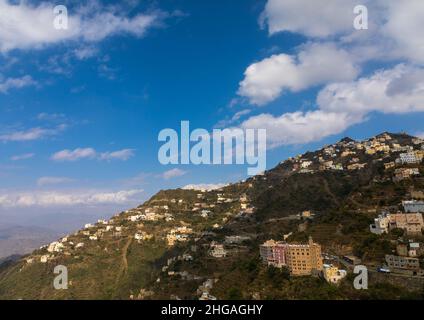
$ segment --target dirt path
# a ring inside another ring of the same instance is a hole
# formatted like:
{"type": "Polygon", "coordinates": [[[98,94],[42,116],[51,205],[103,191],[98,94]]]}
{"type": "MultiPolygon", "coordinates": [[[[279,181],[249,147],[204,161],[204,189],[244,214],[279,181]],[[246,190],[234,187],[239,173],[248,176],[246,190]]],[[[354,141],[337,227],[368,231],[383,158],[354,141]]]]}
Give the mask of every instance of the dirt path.
{"type": "Polygon", "coordinates": [[[131,244],[133,240],[133,238],[134,237],[130,236],[127,241],[122,250],[122,264],[118,273],[118,275],[116,281],[117,283],[123,275],[125,275],[128,269],[128,262],[127,257],[128,249],[131,244]]]}

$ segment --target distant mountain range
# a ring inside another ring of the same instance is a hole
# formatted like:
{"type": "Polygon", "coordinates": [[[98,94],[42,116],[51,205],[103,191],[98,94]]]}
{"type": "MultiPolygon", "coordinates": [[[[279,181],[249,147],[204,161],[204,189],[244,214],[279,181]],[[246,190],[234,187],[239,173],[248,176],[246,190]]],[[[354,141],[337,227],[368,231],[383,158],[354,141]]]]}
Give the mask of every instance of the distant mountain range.
{"type": "Polygon", "coordinates": [[[61,234],[49,229],[36,227],[10,226],[8,227],[0,227],[0,259],[10,256],[27,254],[39,247],[54,240],[61,235],[61,234]]]}

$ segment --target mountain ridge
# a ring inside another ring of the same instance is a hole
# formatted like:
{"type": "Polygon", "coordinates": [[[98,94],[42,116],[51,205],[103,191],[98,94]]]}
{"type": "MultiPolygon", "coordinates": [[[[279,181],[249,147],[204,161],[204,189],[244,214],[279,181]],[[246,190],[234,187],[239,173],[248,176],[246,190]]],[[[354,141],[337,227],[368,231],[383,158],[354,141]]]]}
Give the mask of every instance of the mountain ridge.
{"type": "Polygon", "coordinates": [[[67,299],[141,299],[172,298],[195,299],[203,282],[213,279],[214,295],[220,298],[305,298],[313,294],[327,298],[343,299],[348,298],[382,298],[390,293],[397,297],[410,294],[402,286],[383,283],[389,293],[384,293],[378,284],[368,296],[354,291],[346,284],[335,290],[314,278],[287,279],[286,275],[277,273],[270,278],[268,272],[258,261],[258,246],[264,240],[290,234],[289,241],[305,241],[309,235],[323,245],[325,250],[342,254],[357,254],[371,262],[380,261],[385,252],[392,250],[389,239],[374,239],[367,233],[369,224],[380,209],[399,205],[400,201],[410,198],[410,190],[424,190],[422,163],[417,165],[421,175],[401,182],[393,182],[396,168],[385,169],[385,164],[394,162],[400,153],[410,149],[420,151],[424,145],[421,139],[404,134],[386,133],[361,141],[346,138],[317,150],[289,158],[261,175],[248,178],[216,190],[161,190],[140,206],[117,214],[108,220],[101,220],[60,240],[52,247],[43,247],[0,272],[0,298],[67,299]],[[69,267],[70,289],[61,291],[52,289],[53,267],[59,263],[69,267]],[[209,253],[215,243],[224,243],[230,256],[224,259],[212,258],[209,253]],[[314,213],[314,219],[299,219],[299,214],[308,210],[314,213]],[[275,289],[271,283],[276,279],[285,286],[275,289]],[[244,239],[238,244],[226,243],[227,239],[244,239]],[[236,280],[249,282],[251,286],[235,285],[236,280]],[[295,292],[300,287],[309,287],[303,295],[295,292]]]}

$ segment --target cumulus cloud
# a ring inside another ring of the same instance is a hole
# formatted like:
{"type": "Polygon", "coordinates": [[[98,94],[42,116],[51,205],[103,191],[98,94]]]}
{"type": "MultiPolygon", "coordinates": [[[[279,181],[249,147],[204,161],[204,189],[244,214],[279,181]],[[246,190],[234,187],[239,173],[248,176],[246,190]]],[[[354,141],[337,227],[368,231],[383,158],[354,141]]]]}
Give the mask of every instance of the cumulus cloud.
{"type": "Polygon", "coordinates": [[[0,80],[0,93],[6,94],[7,93],[12,89],[18,89],[30,86],[33,86],[37,84],[36,81],[33,80],[31,76],[27,75],[25,75],[25,76],[17,78],[9,78],[2,80],[0,80]]]}
{"type": "Polygon", "coordinates": [[[49,185],[54,185],[68,183],[75,181],[75,180],[70,178],[64,177],[42,177],[37,180],[37,185],[41,187],[49,185]]]}
{"type": "Polygon", "coordinates": [[[409,0],[407,1],[386,1],[387,10],[383,11],[387,14],[387,21],[381,29],[381,35],[393,40],[394,44],[393,50],[395,55],[399,57],[404,57],[416,62],[424,63],[424,39],[422,35],[424,10],[423,2],[420,0],[409,0]]]}
{"type": "Polygon", "coordinates": [[[163,178],[163,179],[167,180],[178,177],[185,175],[187,172],[177,168],[175,168],[170,170],[169,170],[165,172],[161,175],[163,178]]]}
{"type": "Polygon", "coordinates": [[[31,4],[26,1],[19,1],[16,3],[12,3],[6,0],[0,0],[0,51],[5,52],[15,49],[35,49],[44,47],[45,45],[61,43],[65,41],[75,41],[92,43],[100,41],[110,36],[123,33],[132,35],[138,37],[142,37],[148,29],[152,27],[160,21],[165,15],[160,12],[140,13],[130,17],[118,6],[102,6],[98,2],[90,1],[85,5],[68,10],[68,29],[55,29],[53,24],[55,16],[53,10],[55,4],[42,3],[38,5],[31,4]]]}
{"type": "Polygon", "coordinates": [[[279,116],[274,116],[270,114],[262,114],[252,117],[241,123],[241,127],[245,129],[266,129],[268,146],[270,148],[274,148],[282,145],[303,144],[319,140],[327,136],[340,133],[350,126],[360,121],[361,117],[353,117],[347,113],[327,112],[320,110],[314,110],[316,111],[285,113],[279,116]]]}
{"type": "Polygon", "coordinates": [[[252,104],[263,105],[272,101],[279,97],[286,89],[295,92],[303,90],[309,87],[320,85],[335,81],[343,81],[355,79],[359,72],[359,68],[353,63],[353,59],[345,50],[337,48],[335,44],[331,43],[325,43],[323,44],[311,44],[303,47],[297,56],[284,54],[274,55],[259,62],[252,64],[246,69],[244,79],[240,84],[238,94],[249,99],[252,104]]]}
{"type": "Polygon", "coordinates": [[[32,128],[25,130],[16,131],[0,134],[0,141],[6,142],[15,141],[13,142],[22,141],[30,141],[42,139],[48,137],[54,136],[65,130],[67,127],[64,123],[54,128],[46,128],[38,127],[32,128]]]}
{"type": "Polygon", "coordinates": [[[75,161],[83,159],[113,160],[120,160],[125,161],[129,159],[134,156],[134,149],[126,149],[114,151],[102,152],[98,152],[93,148],[77,148],[73,150],[67,149],[59,151],[55,153],[50,158],[55,161],[75,161]]]}
{"type": "MultiPolygon", "coordinates": [[[[300,33],[310,37],[327,37],[332,35],[341,34],[352,30],[353,20],[353,8],[359,3],[354,0],[322,0],[318,1],[300,0],[268,0],[264,10],[260,18],[261,25],[268,28],[269,33],[272,34],[285,31],[289,32],[300,33]]],[[[367,3],[369,1],[362,1],[361,4],[367,3]]]]}
{"type": "Polygon", "coordinates": [[[420,0],[403,1],[366,0],[359,4],[367,6],[369,13],[369,30],[354,30],[353,23],[355,16],[354,9],[359,3],[354,1],[322,0],[318,1],[300,0],[268,0],[260,20],[263,27],[268,29],[270,35],[280,32],[290,32],[304,35],[307,39],[305,44],[299,47],[297,54],[275,54],[261,61],[252,64],[247,68],[239,87],[238,94],[248,99],[251,104],[262,106],[276,99],[285,92],[296,92],[316,86],[321,86],[312,110],[286,113],[275,115],[265,113],[250,117],[238,126],[244,128],[263,128],[267,129],[269,147],[317,141],[327,136],[340,133],[351,126],[367,120],[371,112],[392,113],[399,114],[424,111],[424,39],[421,34],[424,8],[420,0]],[[388,63],[389,67],[376,71],[370,75],[359,76],[363,65],[374,60],[388,63]],[[399,65],[393,67],[393,61],[399,65]]]}
{"type": "Polygon", "coordinates": [[[319,93],[317,101],[321,109],[333,112],[348,112],[352,114],[365,114],[374,111],[378,111],[384,113],[403,113],[424,111],[424,68],[422,68],[401,64],[391,69],[378,71],[369,77],[364,77],[354,82],[336,83],[328,85],[319,93]]]}
{"type": "Polygon", "coordinates": [[[262,114],[251,117],[240,124],[241,128],[249,128],[266,129],[269,147],[277,147],[282,145],[301,144],[320,140],[325,137],[340,133],[352,126],[366,120],[371,112],[376,112],[398,114],[424,111],[424,69],[416,66],[400,64],[391,69],[377,71],[368,77],[363,77],[354,81],[329,84],[320,91],[317,98],[317,105],[319,109],[303,112],[285,113],[279,116],[268,114],[262,114]]]}
{"type": "Polygon", "coordinates": [[[321,0],[317,1],[301,0],[268,0],[260,20],[262,27],[267,28],[270,35],[280,32],[289,32],[298,33],[315,40],[330,39],[336,39],[345,44],[350,44],[350,50],[355,51],[361,56],[371,59],[375,58],[402,59],[407,59],[411,62],[424,63],[424,40],[422,36],[422,18],[424,14],[424,7],[421,0],[396,1],[378,0],[364,0],[359,3],[354,0],[321,0]],[[353,28],[353,21],[356,15],[353,10],[358,4],[367,6],[369,13],[369,29],[365,31],[358,31],[353,28]]]}
{"type": "Polygon", "coordinates": [[[128,204],[138,201],[136,197],[144,191],[141,189],[130,189],[132,190],[110,191],[96,191],[84,190],[64,192],[52,191],[39,191],[17,192],[8,192],[0,191],[0,207],[10,208],[17,207],[61,207],[82,206],[80,205],[90,206],[114,204],[128,204]]]}

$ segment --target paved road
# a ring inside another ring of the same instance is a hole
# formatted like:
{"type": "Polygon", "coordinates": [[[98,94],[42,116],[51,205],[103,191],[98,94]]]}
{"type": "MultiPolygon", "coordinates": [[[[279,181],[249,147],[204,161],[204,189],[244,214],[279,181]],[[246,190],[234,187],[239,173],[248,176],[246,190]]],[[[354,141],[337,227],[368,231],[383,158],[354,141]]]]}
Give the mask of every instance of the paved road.
{"type": "MultiPolygon", "coordinates": [[[[424,277],[420,276],[413,276],[404,274],[392,273],[382,273],[377,271],[374,266],[370,267],[371,266],[365,266],[368,268],[368,272],[371,273],[376,273],[383,274],[389,277],[398,277],[420,279],[424,279],[424,277]]],[[[345,260],[344,259],[332,254],[324,254],[326,255],[337,258],[335,260],[347,268],[352,270],[354,269],[354,265],[350,263],[345,260]]]]}

